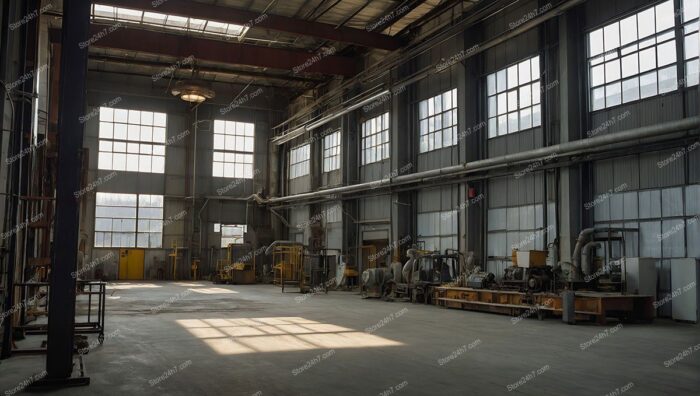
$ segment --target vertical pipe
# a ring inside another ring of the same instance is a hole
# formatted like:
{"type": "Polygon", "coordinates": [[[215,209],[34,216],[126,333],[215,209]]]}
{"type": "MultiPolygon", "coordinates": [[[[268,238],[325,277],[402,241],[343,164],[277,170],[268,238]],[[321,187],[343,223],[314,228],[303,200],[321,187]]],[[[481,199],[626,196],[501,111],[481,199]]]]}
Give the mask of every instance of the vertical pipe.
{"type": "Polygon", "coordinates": [[[86,105],[86,91],[89,25],[90,19],[90,0],[72,0],[64,3],[64,11],[62,31],[62,48],[58,135],[60,139],[58,158],[56,201],[55,235],[49,296],[51,303],[48,322],[46,372],[46,380],[65,380],[71,376],[73,367],[74,330],[75,312],[75,278],[70,275],[76,270],[79,236],[79,202],[73,194],[80,189],[81,152],[83,144],[84,125],[79,118],[84,112],[86,105]]]}
{"type": "MultiPolygon", "coordinates": [[[[195,224],[196,219],[195,219],[194,215],[196,208],[196,198],[197,200],[196,191],[197,167],[197,150],[198,128],[198,110],[199,104],[194,109],[195,120],[193,125],[194,127],[194,142],[193,157],[192,192],[192,237],[194,236],[195,224]]],[[[199,245],[197,254],[197,258],[201,258],[201,237],[202,233],[201,224],[201,219],[200,217],[199,232],[199,245]]],[[[190,262],[194,256],[193,245],[194,240],[192,239],[190,243],[189,255],[190,262]]]]}
{"type": "MultiPolygon", "coordinates": [[[[7,289],[6,306],[11,307],[14,302],[14,279],[23,280],[24,267],[16,264],[24,263],[23,259],[18,262],[18,257],[23,257],[23,250],[18,252],[18,246],[24,246],[22,238],[26,238],[26,230],[22,230],[18,227],[21,222],[28,222],[28,217],[22,215],[26,210],[19,197],[26,194],[26,187],[27,183],[23,183],[23,167],[28,166],[29,162],[26,156],[19,155],[24,151],[25,135],[32,129],[32,109],[26,100],[17,100],[17,108],[13,104],[14,99],[10,97],[10,103],[12,107],[12,130],[9,140],[8,157],[14,157],[7,174],[7,189],[5,227],[6,232],[11,230],[11,235],[3,246],[10,251],[6,258],[7,289]]],[[[22,96],[26,92],[32,92],[34,84],[36,49],[36,32],[37,24],[35,20],[21,26],[16,33],[8,29],[4,32],[8,34],[5,50],[9,52],[10,45],[18,45],[17,51],[13,53],[18,59],[16,70],[16,76],[22,75],[23,79],[18,88],[22,96]],[[18,34],[18,39],[11,38],[12,34],[18,34]]],[[[18,15],[25,15],[31,10],[36,9],[37,0],[30,0],[23,2],[17,2],[15,8],[10,7],[7,16],[14,19],[18,15]]],[[[5,322],[5,330],[3,334],[2,358],[8,358],[11,351],[12,318],[5,322]]],[[[6,69],[3,78],[7,80],[6,69]]]]}
{"type": "MultiPolygon", "coordinates": [[[[2,20],[1,24],[2,39],[0,43],[0,80],[7,81],[7,70],[9,62],[9,25],[10,13],[13,8],[10,1],[2,3],[2,20]]],[[[13,258],[11,254],[3,255],[0,267],[4,276],[6,277],[6,283],[0,278],[0,287],[5,287],[6,291],[4,305],[1,312],[7,311],[13,305],[12,294],[13,284],[12,280],[14,269],[12,263],[13,258]]],[[[4,328],[0,358],[4,359],[10,357],[11,347],[11,319],[7,318],[3,324],[4,328]]],[[[12,212],[16,206],[11,204],[12,200],[12,196],[6,196],[5,203],[4,231],[8,230],[7,226],[12,224],[8,214],[12,212]]],[[[3,96],[0,102],[0,130],[4,130],[5,108],[6,97],[11,101],[12,99],[3,92],[3,96]]],[[[8,181],[5,192],[10,192],[11,188],[9,182],[10,178],[8,172],[8,181]]],[[[9,145],[6,159],[12,155],[9,145]]],[[[0,139],[0,149],[2,149],[2,139],[0,139]]],[[[11,107],[12,112],[14,113],[13,107],[11,107]]],[[[1,89],[5,90],[4,85],[1,89]]]]}

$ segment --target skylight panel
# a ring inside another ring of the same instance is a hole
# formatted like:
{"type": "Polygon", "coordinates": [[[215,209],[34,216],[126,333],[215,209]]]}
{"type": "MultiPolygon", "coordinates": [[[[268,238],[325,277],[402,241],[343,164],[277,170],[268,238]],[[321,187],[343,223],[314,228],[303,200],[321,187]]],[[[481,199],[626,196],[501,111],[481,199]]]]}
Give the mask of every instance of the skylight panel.
{"type": "Polygon", "coordinates": [[[123,8],[117,8],[117,18],[123,20],[128,21],[132,21],[141,22],[143,15],[143,11],[129,9],[123,8]]]}
{"type": "Polygon", "coordinates": [[[97,4],[93,6],[92,18],[121,22],[137,23],[143,25],[156,26],[168,29],[206,34],[227,37],[241,37],[249,28],[240,25],[182,16],[117,7],[97,4]]]}
{"type": "Polygon", "coordinates": [[[99,5],[95,5],[94,8],[93,14],[97,17],[107,18],[112,19],[116,19],[116,7],[111,6],[99,5]]]}
{"type": "Polygon", "coordinates": [[[229,24],[212,21],[211,21],[207,24],[206,31],[208,32],[220,34],[227,34],[228,25],[229,24]]]}
{"type": "Polygon", "coordinates": [[[161,26],[165,24],[167,18],[167,14],[149,12],[145,12],[143,18],[143,22],[149,24],[159,25],[161,26]]]}
{"type": "Polygon", "coordinates": [[[188,20],[189,18],[172,15],[167,15],[167,20],[166,24],[168,27],[185,28],[188,26],[188,20]]]}

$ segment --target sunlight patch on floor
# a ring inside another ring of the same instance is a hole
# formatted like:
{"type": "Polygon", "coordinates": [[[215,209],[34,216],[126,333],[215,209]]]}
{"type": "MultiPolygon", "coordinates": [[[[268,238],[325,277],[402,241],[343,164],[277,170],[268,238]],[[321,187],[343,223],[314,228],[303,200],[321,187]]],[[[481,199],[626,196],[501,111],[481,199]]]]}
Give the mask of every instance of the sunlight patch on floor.
{"type": "Polygon", "coordinates": [[[199,287],[206,286],[206,284],[196,283],[178,282],[172,283],[177,286],[188,287],[199,287]]]}
{"type": "Polygon", "coordinates": [[[238,292],[233,290],[226,289],[220,288],[200,288],[196,289],[188,289],[189,291],[198,293],[203,294],[238,294],[238,292]]]}
{"type": "Polygon", "coordinates": [[[201,339],[216,352],[223,355],[311,350],[316,349],[337,349],[399,346],[403,343],[352,329],[332,324],[319,322],[299,317],[267,317],[263,318],[251,318],[229,319],[218,318],[202,319],[183,319],[175,321],[195,337],[201,339]]]}
{"type": "Polygon", "coordinates": [[[148,288],[161,288],[162,286],[151,283],[109,283],[106,289],[121,290],[137,289],[148,288]]]}

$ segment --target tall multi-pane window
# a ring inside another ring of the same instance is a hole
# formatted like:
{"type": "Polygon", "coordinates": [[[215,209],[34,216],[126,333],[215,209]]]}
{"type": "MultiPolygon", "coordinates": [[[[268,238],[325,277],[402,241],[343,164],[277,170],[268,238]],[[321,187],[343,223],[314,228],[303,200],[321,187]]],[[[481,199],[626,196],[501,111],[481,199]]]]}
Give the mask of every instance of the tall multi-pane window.
{"type": "Polygon", "coordinates": [[[446,249],[458,249],[458,240],[457,235],[458,231],[457,224],[458,216],[456,210],[438,212],[418,213],[417,218],[417,232],[419,240],[424,241],[424,249],[434,251],[443,251],[446,249]]]}
{"type": "Polygon", "coordinates": [[[99,114],[99,138],[98,169],[152,173],[164,173],[167,117],[165,113],[120,109],[101,107],[99,114]]]}
{"type": "Polygon", "coordinates": [[[139,194],[138,200],[137,247],[150,248],[160,248],[162,245],[163,219],[163,195],[149,195],[139,194]]]}
{"type": "Polygon", "coordinates": [[[310,145],[309,143],[290,149],[289,166],[289,179],[292,179],[308,175],[310,171],[310,145]]]}
{"type": "Polygon", "coordinates": [[[539,55],[498,71],[487,76],[488,116],[488,122],[489,138],[492,138],[533,128],[541,125],[541,103],[540,64],[539,55]]]}
{"type": "Polygon", "coordinates": [[[388,159],[390,155],[389,148],[389,112],[365,121],[362,124],[361,155],[361,164],[364,165],[388,159]]]}
{"type": "Polygon", "coordinates": [[[655,6],[607,25],[588,34],[588,55],[590,87],[590,108],[594,111],[662,94],[676,90],[678,86],[674,6],[672,0],[668,0],[655,6]]]}
{"type": "Polygon", "coordinates": [[[229,121],[215,120],[214,127],[213,176],[216,177],[253,179],[254,128],[254,124],[248,123],[229,121]]]}
{"type": "Polygon", "coordinates": [[[341,135],[339,130],[324,137],[323,142],[323,172],[329,172],[335,170],[340,169],[340,139],[341,135]]]}
{"type": "Polygon", "coordinates": [[[457,144],[457,88],[420,102],[419,105],[420,153],[426,152],[457,144]]]}
{"type": "Polygon", "coordinates": [[[237,225],[215,224],[215,231],[220,232],[221,234],[221,247],[224,248],[228,247],[229,244],[242,244],[244,241],[244,235],[247,230],[247,225],[237,225]]]}
{"type": "Polygon", "coordinates": [[[115,193],[96,193],[95,225],[95,247],[119,247],[160,248],[162,244],[163,214],[163,196],[157,195],[120,194],[115,193]]]}
{"type": "Polygon", "coordinates": [[[685,73],[686,86],[691,86],[698,85],[699,79],[699,41],[698,32],[700,8],[700,0],[683,0],[683,20],[685,73]]]}

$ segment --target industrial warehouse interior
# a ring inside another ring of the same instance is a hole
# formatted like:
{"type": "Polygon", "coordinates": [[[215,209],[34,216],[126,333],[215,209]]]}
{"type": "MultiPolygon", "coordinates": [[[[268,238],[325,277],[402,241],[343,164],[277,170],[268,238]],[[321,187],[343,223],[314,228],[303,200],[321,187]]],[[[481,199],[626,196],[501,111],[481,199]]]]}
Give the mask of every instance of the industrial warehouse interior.
{"type": "Polygon", "coordinates": [[[700,395],[700,167],[699,0],[1,0],[0,5],[0,221],[0,394],[305,396],[310,395],[700,395]]]}

